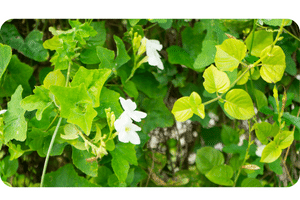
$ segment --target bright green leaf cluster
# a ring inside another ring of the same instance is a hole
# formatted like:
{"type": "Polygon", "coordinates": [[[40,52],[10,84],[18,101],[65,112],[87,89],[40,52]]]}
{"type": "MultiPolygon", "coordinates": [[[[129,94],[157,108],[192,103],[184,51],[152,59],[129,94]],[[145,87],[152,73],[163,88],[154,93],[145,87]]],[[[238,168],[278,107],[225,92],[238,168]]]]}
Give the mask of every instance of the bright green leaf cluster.
{"type": "Polygon", "coordinates": [[[201,97],[200,97],[198,93],[194,92],[188,97],[182,97],[176,101],[171,112],[172,112],[175,117],[176,120],[182,122],[180,121],[185,121],[193,116],[193,114],[195,114],[199,116],[203,119],[205,116],[205,111],[204,106],[202,103],[201,97]]]}

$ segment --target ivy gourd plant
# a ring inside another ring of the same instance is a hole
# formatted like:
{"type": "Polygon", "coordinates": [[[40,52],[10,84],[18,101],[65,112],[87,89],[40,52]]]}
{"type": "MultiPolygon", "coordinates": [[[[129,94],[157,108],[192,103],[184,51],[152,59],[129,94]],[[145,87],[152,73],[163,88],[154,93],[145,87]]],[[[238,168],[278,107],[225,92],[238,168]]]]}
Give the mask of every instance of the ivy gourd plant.
{"type": "Polygon", "coordinates": [[[167,186],[204,187],[208,186],[249,187],[292,186],[299,179],[299,167],[295,161],[299,157],[300,125],[299,32],[293,32],[296,23],[288,19],[221,20],[201,19],[132,19],[110,20],[85,19],[77,20],[56,20],[48,19],[26,20],[28,29],[23,29],[18,20],[13,19],[4,23],[0,30],[0,173],[2,181],[9,186],[72,187],[128,187],[167,186]],[[29,172],[24,173],[25,162],[29,172]]]}

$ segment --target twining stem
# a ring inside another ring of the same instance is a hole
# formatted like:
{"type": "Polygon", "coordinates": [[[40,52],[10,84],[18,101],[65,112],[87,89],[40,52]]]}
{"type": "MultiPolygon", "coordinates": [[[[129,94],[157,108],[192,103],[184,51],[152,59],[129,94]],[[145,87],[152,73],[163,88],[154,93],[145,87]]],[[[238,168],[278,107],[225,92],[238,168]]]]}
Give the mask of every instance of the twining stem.
{"type": "Polygon", "coordinates": [[[290,35],[297,40],[300,41],[300,39],[287,30],[288,29],[283,28],[284,32],[288,33],[290,35]]]}
{"type": "MultiPolygon", "coordinates": [[[[248,141],[248,145],[245,156],[243,162],[241,166],[244,166],[246,161],[248,158],[248,154],[250,149],[251,143],[251,127],[250,122],[248,119],[249,132],[248,141]]],[[[233,187],[235,187],[236,184],[242,169],[242,167],[240,167],[238,172],[235,178],[233,187]]]]}
{"type": "MultiPolygon", "coordinates": [[[[62,120],[62,117],[60,117],[57,124],[51,140],[47,153],[45,160],[45,161],[42,174],[40,187],[43,187],[44,179],[44,178],[46,171],[50,155],[55,139],[59,128],[62,120]]],[[[65,86],[67,87],[68,86],[70,73],[71,67],[71,63],[69,63],[67,75],[65,86]]],[[[53,123],[56,119],[58,115],[57,115],[53,121],[52,121],[53,123]]]]}
{"type": "Polygon", "coordinates": [[[40,187],[43,187],[44,179],[44,178],[46,171],[49,159],[49,158],[53,144],[54,144],[55,138],[58,131],[59,127],[61,123],[62,118],[60,117],[58,121],[57,125],[51,140],[48,150],[45,161],[42,174],[40,187]]]}

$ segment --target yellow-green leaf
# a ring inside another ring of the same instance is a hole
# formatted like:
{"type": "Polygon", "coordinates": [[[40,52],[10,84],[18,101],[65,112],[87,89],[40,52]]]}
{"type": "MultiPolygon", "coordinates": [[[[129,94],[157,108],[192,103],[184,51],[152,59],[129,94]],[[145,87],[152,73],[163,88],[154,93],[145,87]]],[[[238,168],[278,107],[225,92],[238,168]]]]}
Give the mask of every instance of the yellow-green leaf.
{"type": "Polygon", "coordinates": [[[222,93],[226,92],[229,89],[230,85],[230,81],[227,74],[224,72],[220,71],[213,65],[209,66],[204,72],[203,76],[205,79],[204,83],[203,84],[206,91],[210,93],[216,93],[214,92],[222,93]]]}
{"type": "Polygon", "coordinates": [[[264,149],[262,153],[261,159],[260,162],[269,163],[271,163],[275,161],[281,154],[282,150],[279,148],[278,147],[274,141],[273,141],[269,143],[264,149]]]}
{"type": "Polygon", "coordinates": [[[195,114],[199,116],[200,116],[203,120],[205,116],[205,112],[204,105],[202,103],[201,97],[200,97],[198,93],[194,92],[192,92],[190,96],[189,102],[192,110],[194,114],[195,114]]]}
{"type": "Polygon", "coordinates": [[[251,32],[245,41],[247,47],[250,52],[250,48],[251,50],[251,55],[258,57],[260,56],[262,50],[266,49],[265,48],[273,43],[273,32],[268,32],[264,30],[259,30],[254,32],[254,40],[253,37],[253,32],[251,32]],[[253,39],[253,44],[252,42],[253,39]]]}
{"type": "Polygon", "coordinates": [[[285,55],[282,49],[278,46],[274,46],[271,52],[271,46],[268,46],[262,51],[260,56],[262,59],[262,67],[260,68],[260,72],[262,79],[269,83],[275,83],[281,80],[282,77],[284,73],[286,66],[285,59],[285,55]]]}
{"type": "Polygon", "coordinates": [[[234,90],[229,91],[226,96],[226,101],[224,105],[224,108],[227,113],[231,116],[237,119],[244,120],[245,120],[249,119],[255,115],[253,103],[249,94],[243,90],[241,89],[232,89],[234,90]]]}
{"type": "Polygon", "coordinates": [[[190,103],[189,104],[190,98],[188,97],[182,97],[176,101],[171,112],[172,112],[175,117],[176,120],[180,122],[181,122],[185,121],[193,116],[193,112],[190,103]]]}
{"type": "Polygon", "coordinates": [[[221,45],[217,45],[216,48],[217,50],[215,58],[215,63],[219,70],[224,71],[232,71],[237,68],[239,64],[246,55],[247,48],[245,44],[241,41],[236,39],[230,38],[231,39],[226,39],[221,45]]]}

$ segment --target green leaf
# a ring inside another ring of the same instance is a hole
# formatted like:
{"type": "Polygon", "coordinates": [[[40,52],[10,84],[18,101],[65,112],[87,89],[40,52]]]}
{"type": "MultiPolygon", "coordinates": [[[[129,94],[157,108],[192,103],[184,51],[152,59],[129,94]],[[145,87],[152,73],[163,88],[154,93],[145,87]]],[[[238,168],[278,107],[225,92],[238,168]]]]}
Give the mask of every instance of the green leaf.
{"type": "Polygon", "coordinates": [[[54,70],[56,71],[52,71],[48,73],[44,79],[43,84],[44,84],[43,86],[47,89],[49,89],[51,85],[61,86],[65,86],[65,81],[66,83],[64,75],[62,74],[60,70],[54,70]]]}
{"type": "Polygon", "coordinates": [[[20,144],[14,145],[16,144],[11,143],[10,148],[9,146],[10,160],[12,160],[17,159],[25,153],[26,152],[21,149],[21,145],[20,144]]]}
{"type": "Polygon", "coordinates": [[[90,182],[85,178],[78,175],[75,170],[72,164],[67,164],[65,165],[54,172],[48,173],[45,175],[44,184],[45,187],[97,187],[97,185],[90,182]]]}
{"type": "Polygon", "coordinates": [[[255,115],[254,108],[251,98],[248,93],[241,89],[233,89],[227,93],[226,96],[226,101],[224,105],[224,108],[227,113],[231,116],[237,119],[244,120],[250,119],[251,118],[255,115]]]}
{"type": "Polygon", "coordinates": [[[232,166],[224,165],[217,165],[219,166],[215,166],[207,173],[204,175],[212,182],[220,185],[229,186],[233,186],[234,182],[231,179],[233,175],[233,171],[231,167],[232,166]]]}
{"type": "Polygon", "coordinates": [[[4,76],[2,77],[3,85],[0,85],[0,91],[1,89],[0,97],[11,96],[15,91],[19,85],[23,85],[22,86],[24,90],[23,93],[24,97],[31,94],[31,88],[28,82],[31,77],[33,73],[33,68],[26,64],[21,62],[18,58],[17,55],[13,55],[6,70],[9,72],[4,76]]]}
{"type": "Polygon", "coordinates": [[[268,106],[268,101],[264,93],[259,90],[255,89],[254,90],[254,94],[256,101],[258,109],[259,110],[261,110],[262,107],[267,106],[268,106]]]}
{"type": "Polygon", "coordinates": [[[1,31],[0,33],[2,37],[4,42],[8,45],[17,50],[24,55],[29,58],[39,62],[42,62],[47,60],[49,56],[48,50],[46,50],[43,46],[43,33],[37,30],[34,30],[30,32],[24,40],[14,25],[7,23],[6,23],[1,27],[1,31]]]}
{"type": "Polygon", "coordinates": [[[47,89],[42,86],[36,86],[34,90],[33,89],[34,95],[33,95],[28,96],[22,100],[21,103],[22,108],[28,111],[32,111],[37,109],[36,116],[37,120],[41,120],[43,112],[52,104],[52,99],[50,98],[50,94],[48,89],[47,89]]]}
{"type": "Polygon", "coordinates": [[[3,117],[5,123],[3,131],[5,144],[6,143],[13,139],[20,141],[25,141],[26,137],[27,127],[27,123],[24,116],[25,112],[25,111],[21,106],[20,104],[22,99],[22,93],[23,89],[21,85],[20,85],[12,96],[10,102],[8,102],[8,108],[4,115],[4,119],[3,117]]]}
{"type": "MultiPolygon", "coordinates": [[[[236,144],[231,143],[230,145],[226,146],[221,150],[226,153],[239,154],[239,159],[242,160],[245,158],[247,147],[248,149],[248,142],[247,140],[243,140],[243,142],[242,146],[239,146],[236,144]]],[[[252,145],[250,145],[249,155],[255,156],[256,147],[253,143],[252,145]]]]}
{"type": "Polygon", "coordinates": [[[184,50],[194,59],[196,59],[198,55],[201,51],[202,47],[202,43],[204,36],[204,35],[195,28],[196,27],[192,28],[188,26],[181,32],[182,38],[182,45],[184,50]]]}
{"type": "Polygon", "coordinates": [[[246,55],[247,48],[245,44],[243,42],[236,39],[233,39],[229,38],[231,39],[226,39],[221,45],[217,45],[216,47],[217,51],[215,57],[215,63],[218,69],[222,71],[232,71],[237,68],[242,60],[246,55]]]}
{"type": "Polygon", "coordinates": [[[250,52],[250,50],[252,46],[251,55],[258,57],[260,57],[261,52],[268,46],[272,44],[273,42],[273,32],[268,32],[264,30],[259,30],[254,32],[254,40],[253,37],[253,32],[250,33],[245,41],[247,48],[250,52]],[[253,44],[252,42],[253,39],[253,44]]]}
{"type": "Polygon", "coordinates": [[[4,73],[5,72],[8,65],[12,56],[12,50],[10,46],[4,45],[0,43],[0,56],[1,54],[0,63],[0,81],[1,79],[1,78],[4,73]]]}
{"type": "Polygon", "coordinates": [[[97,113],[92,106],[92,99],[88,95],[86,88],[83,83],[79,86],[75,87],[68,87],[54,86],[54,85],[50,87],[50,91],[53,93],[60,103],[61,107],[61,117],[66,118],[69,123],[73,123],[79,126],[83,130],[86,135],[89,135],[91,128],[92,122],[97,113]]]}
{"type": "MultiPolygon", "coordinates": [[[[262,19],[263,23],[264,23],[271,26],[281,26],[283,19],[262,19]]],[[[293,20],[287,19],[285,19],[284,26],[288,26],[291,25],[292,21],[293,20]]]]}
{"type": "Polygon", "coordinates": [[[49,49],[53,51],[53,50],[57,50],[57,49],[62,47],[63,43],[62,39],[61,39],[56,35],[54,36],[50,39],[46,40],[43,44],[43,46],[45,49],[49,49]]]}
{"type": "Polygon", "coordinates": [[[148,174],[142,169],[140,168],[142,167],[136,167],[134,171],[134,174],[133,181],[132,181],[130,186],[133,187],[137,187],[138,182],[139,183],[146,178],[147,178],[148,174]]]}
{"type": "Polygon", "coordinates": [[[135,26],[140,20],[141,19],[128,19],[129,23],[131,26],[135,26]]]}
{"type": "Polygon", "coordinates": [[[202,103],[201,97],[200,97],[198,93],[194,92],[192,92],[189,98],[189,102],[192,110],[194,114],[198,115],[199,116],[203,119],[204,119],[205,115],[205,109],[203,104],[202,103]]]}
{"type": "Polygon", "coordinates": [[[100,70],[102,68],[106,68],[111,69],[115,68],[114,63],[115,54],[114,51],[108,49],[100,46],[97,46],[96,49],[97,54],[99,59],[101,62],[99,66],[100,70]]]}
{"type": "Polygon", "coordinates": [[[264,149],[262,153],[261,159],[260,162],[269,163],[274,162],[281,154],[282,150],[279,148],[278,147],[274,141],[273,141],[269,143],[264,149]]]}
{"type": "Polygon", "coordinates": [[[152,130],[158,127],[164,128],[165,127],[171,127],[174,123],[174,119],[171,113],[164,103],[163,99],[162,98],[158,99],[150,99],[148,98],[143,101],[142,105],[144,108],[147,114],[147,116],[145,120],[145,123],[142,128],[143,132],[147,134],[152,130]]]}
{"type": "Polygon", "coordinates": [[[1,178],[3,176],[7,177],[7,178],[12,176],[17,173],[17,170],[19,166],[18,160],[17,159],[11,160],[10,161],[9,156],[5,156],[4,159],[1,159],[0,164],[0,173],[2,174],[1,178]]]}
{"type": "Polygon", "coordinates": [[[101,91],[100,98],[100,107],[94,109],[97,111],[99,117],[106,118],[105,108],[111,108],[111,111],[113,111],[115,115],[116,119],[123,113],[123,109],[122,109],[120,104],[119,101],[120,94],[112,90],[110,90],[105,87],[103,87],[101,91]]]}
{"type": "Polygon", "coordinates": [[[66,124],[64,127],[64,133],[66,134],[61,134],[60,137],[66,140],[70,140],[77,139],[79,136],[78,137],[79,131],[74,124],[66,124]]]}
{"type": "Polygon", "coordinates": [[[127,177],[129,170],[130,167],[128,161],[123,157],[119,157],[119,154],[115,154],[115,158],[114,155],[111,162],[111,165],[115,174],[120,182],[123,183],[124,183],[127,177]]]}
{"type": "Polygon", "coordinates": [[[103,186],[107,186],[107,182],[110,175],[112,175],[112,172],[108,167],[104,166],[99,166],[98,169],[98,176],[96,177],[94,177],[95,182],[100,185],[103,186]]]}
{"type": "Polygon", "coordinates": [[[136,150],[135,152],[134,146],[136,146],[130,143],[118,143],[113,151],[110,151],[110,154],[111,152],[113,158],[122,158],[129,162],[130,164],[137,165],[136,150]]]}
{"type": "Polygon", "coordinates": [[[102,88],[105,82],[111,73],[111,69],[87,69],[81,66],[75,75],[72,82],[71,81],[71,86],[73,87],[80,86],[83,82],[87,90],[89,97],[92,99],[93,103],[93,107],[99,107],[100,105],[100,96],[102,88]]]}
{"type": "Polygon", "coordinates": [[[193,64],[194,60],[191,57],[185,50],[178,46],[171,46],[167,48],[168,57],[168,61],[172,64],[179,64],[184,65],[188,67],[193,69],[193,64]]]}
{"type": "Polygon", "coordinates": [[[212,147],[202,147],[201,149],[197,150],[196,159],[196,166],[199,171],[203,174],[207,174],[213,167],[224,164],[224,157],[222,153],[212,147]]]}
{"type": "Polygon", "coordinates": [[[275,83],[281,80],[282,77],[284,73],[286,66],[285,59],[285,55],[281,47],[277,46],[272,47],[273,46],[268,46],[262,51],[260,56],[262,59],[262,67],[260,68],[260,72],[262,79],[269,83],[275,83]],[[272,48],[272,51],[271,52],[271,48],[272,48]]]}
{"type": "Polygon", "coordinates": [[[131,80],[135,85],[139,91],[141,91],[147,95],[149,97],[154,99],[157,98],[164,98],[167,92],[167,87],[159,87],[159,82],[157,81],[152,73],[147,72],[145,73],[135,74],[131,80]]]}
{"type": "Polygon", "coordinates": [[[190,103],[189,104],[190,98],[188,97],[182,97],[178,99],[174,104],[172,111],[171,111],[177,121],[181,122],[185,121],[193,116],[193,111],[192,111],[190,103]]]}
{"type": "Polygon", "coordinates": [[[96,64],[100,63],[100,59],[99,59],[97,54],[96,47],[93,47],[84,49],[83,50],[80,54],[80,61],[85,64],[96,64]]]}
{"type": "MultiPolygon", "coordinates": [[[[289,114],[291,113],[285,112],[284,112],[282,116],[282,117],[285,122],[290,123],[294,125],[300,130],[300,117],[296,117],[296,116],[289,114]]],[[[299,88],[298,89],[299,91],[299,88]]]]}
{"type": "Polygon", "coordinates": [[[98,175],[98,166],[97,162],[88,162],[85,160],[94,156],[93,154],[86,151],[79,150],[73,147],[72,148],[72,156],[73,164],[79,169],[86,174],[93,177],[97,177],[98,175]]]}
{"type": "Polygon", "coordinates": [[[237,144],[238,144],[239,140],[239,136],[238,132],[233,129],[230,127],[226,125],[223,125],[222,127],[221,136],[222,140],[224,144],[224,145],[237,144]]]}
{"type": "Polygon", "coordinates": [[[139,98],[138,97],[138,93],[139,94],[137,89],[135,85],[132,81],[127,81],[127,82],[123,84],[124,88],[124,90],[128,95],[129,96],[134,98],[135,99],[139,98]]]}
{"type": "Polygon", "coordinates": [[[219,93],[224,93],[229,89],[230,85],[230,81],[226,73],[218,70],[217,68],[212,65],[211,66],[207,68],[204,72],[203,76],[205,80],[203,84],[204,87],[207,92],[212,93],[218,92],[219,93]]]}
{"type": "Polygon", "coordinates": [[[292,131],[282,131],[274,137],[274,141],[278,148],[283,149],[284,149],[290,146],[294,140],[294,132],[292,131]]]}
{"type": "Polygon", "coordinates": [[[117,48],[117,55],[115,59],[114,64],[115,65],[114,68],[116,68],[116,69],[128,62],[130,59],[129,55],[128,55],[123,42],[120,38],[115,35],[113,37],[115,41],[117,48]]]}
{"type": "Polygon", "coordinates": [[[202,44],[202,50],[201,52],[197,57],[194,63],[193,68],[197,70],[197,69],[201,69],[206,67],[213,63],[214,61],[215,56],[216,52],[216,47],[214,47],[218,44],[217,41],[208,39],[205,39],[202,44]]]}
{"type": "Polygon", "coordinates": [[[270,170],[271,170],[277,174],[278,175],[279,175],[283,174],[283,170],[281,164],[281,159],[279,158],[273,162],[269,163],[268,164],[270,168],[270,170]]]}
{"type": "Polygon", "coordinates": [[[95,47],[98,46],[103,46],[106,40],[106,36],[105,21],[101,21],[99,22],[93,22],[90,24],[94,29],[97,33],[96,35],[88,38],[87,43],[87,44],[95,47]]]}
{"type": "Polygon", "coordinates": [[[262,123],[257,123],[254,125],[255,129],[255,132],[257,137],[261,143],[267,145],[268,143],[268,138],[270,137],[274,137],[279,131],[279,127],[274,123],[272,126],[270,123],[266,122],[260,122],[262,123]]]}
{"type": "Polygon", "coordinates": [[[258,179],[252,178],[247,178],[243,180],[241,184],[241,187],[263,187],[261,183],[258,179]]]}

